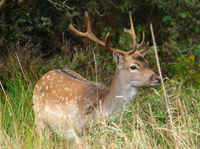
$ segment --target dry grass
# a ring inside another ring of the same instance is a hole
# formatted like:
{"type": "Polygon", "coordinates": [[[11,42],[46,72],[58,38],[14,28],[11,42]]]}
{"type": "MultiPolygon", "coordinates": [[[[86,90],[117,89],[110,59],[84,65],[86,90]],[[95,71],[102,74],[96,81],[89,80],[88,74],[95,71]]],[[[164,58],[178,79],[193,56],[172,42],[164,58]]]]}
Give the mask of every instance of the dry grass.
{"type": "MultiPolygon", "coordinates": [[[[84,133],[82,137],[84,143],[80,148],[88,149],[93,148],[97,149],[104,148],[111,148],[115,149],[117,148],[130,149],[134,148],[141,149],[177,148],[190,149],[196,149],[200,147],[200,124],[199,120],[200,104],[200,99],[199,101],[200,94],[198,89],[192,87],[183,87],[179,82],[172,80],[167,82],[166,88],[169,95],[169,99],[171,103],[171,108],[173,123],[172,127],[167,115],[166,106],[160,89],[148,89],[142,90],[136,99],[135,103],[128,108],[118,120],[108,122],[104,120],[98,121],[91,121],[84,133]]],[[[11,102],[10,104],[5,100],[6,96],[2,91],[1,95],[3,102],[1,102],[1,112],[0,143],[2,148],[30,148],[49,148],[77,148],[77,146],[63,140],[59,136],[50,139],[47,137],[41,138],[35,135],[34,126],[34,116],[29,102],[31,102],[31,94],[26,96],[28,90],[25,90],[20,93],[22,97],[13,96],[8,89],[7,92],[7,96],[9,96],[10,100],[17,100],[18,106],[11,102]],[[13,109],[13,114],[11,110],[11,109],[13,109]]],[[[22,86],[18,86],[16,87],[23,88],[22,86]]]]}
{"type": "MultiPolygon", "coordinates": [[[[34,62],[31,63],[27,62],[30,67],[26,67],[23,63],[21,64],[21,58],[14,55],[9,60],[9,74],[12,73],[9,79],[6,77],[1,81],[0,94],[0,148],[5,149],[47,149],[60,148],[103,149],[117,149],[121,148],[126,149],[192,149],[200,149],[200,92],[199,88],[191,85],[186,86],[174,79],[168,80],[165,82],[165,86],[170,106],[172,122],[170,122],[169,116],[166,107],[166,103],[163,97],[163,93],[160,87],[147,89],[141,89],[135,100],[134,104],[130,105],[128,109],[122,114],[120,118],[113,121],[106,122],[105,120],[91,121],[87,128],[84,132],[82,137],[83,143],[80,147],[74,144],[63,140],[58,136],[51,138],[47,136],[41,138],[35,135],[34,115],[32,109],[32,91],[35,83],[39,76],[40,76],[48,70],[58,66],[62,68],[62,65],[54,63],[46,68],[41,68],[41,66],[33,67],[34,62]]],[[[71,61],[67,63],[69,67],[78,71],[81,72],[82,68],[76,64],[82,65],[83,64],[88,66],[83,75],[92,80],[101,80],[106,81],[111,79],[109,76],[114,68],[112,64],[107,68],[106,64],[111,58],[104,58],[106,62],[102,62],[98,51],[95,56],[92,51],[88,57],[88,51],[78,51],[71,60],[71,61]],[[104,74],[107,78],[102,75],[107,69],[108,74],[104,74]],[[86,59],[89,59],[86,64],[86,59]],[[96,69],[94,66],[96,63],[96,69]]]]}

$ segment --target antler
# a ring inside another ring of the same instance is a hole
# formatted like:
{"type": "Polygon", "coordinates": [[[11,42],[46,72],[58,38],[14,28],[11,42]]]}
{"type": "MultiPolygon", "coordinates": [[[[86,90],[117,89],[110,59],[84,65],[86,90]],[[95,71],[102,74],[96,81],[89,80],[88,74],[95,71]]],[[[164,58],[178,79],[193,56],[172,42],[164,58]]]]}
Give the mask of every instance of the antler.
{"type": "Polygon", "coordinates": [[[104,42],[98,39],[94,33],[92,31],[91,21],[87,11],[85,13],[85,19],[87,23],[87,31],[84,33],[85,32],[81,32],[78,30],[72,25],[69,26],[69,29],[76,34],[81,37],[85,37],[91,40],[92,41],[93,41],[104,47],[105,47],[114,52],[116,52],[124,55],[127,54],[126,52],[121,50],[109,47],[108,48],[108,43],[110,39],[110,33],[108,32],[105,37],[105,41],[104,42]]]}
{"type": "MultiPolygon", "coordinates": [[[[131,12],[129,12],[129,16],[130,24],[131,25],[130,29],[128,29],[124,28],[124,32],[128,33],[132,36],[133,40],[133,48],[132,50],[127,53],[130,54],[134,53],[144,45],[145,34],[143,30],[142,35],[142,40],[140,44],[137,43],[136,32],[135,34],[134,26],[132,18],[131,12]]],[[[142,55],[144,53],[150,48],[148,47],[149,43],[146,44],[147,47],[139,51],[142,55]]]]}
{"type": "Polygon", "coordinates": [[[91,24],[91,22],[89,16],[87,12],[85,12],[85,17],[87,24],[87,32],[83,33],[85,32],[81,32],[79,31],[72,25],[69,26],[69,29],[79,36],[81,37],[85,37],[101,45],[101,46],[105,46],[105,43],[104,43],[98,39],[92,31],[91,24]]]}
{"type": "MultiPolygon", "coordinates": [[[[131,13],[129,11],[129,16],[131,27],[131,29],[124,29],[124,31],[130,33],[133,38],[133,42],[134,46],[133,50],[129,51],[128,52],[124,51],[114,48],[108,47],[108,43],[110,39],[110,33],[108,32],[105,37],[104,42],[98,39],[94,33],[92,31],[92,27],[90,18],[87,11],[85,13],[85,18],[87,25],[87,30],[86,32],[82,32],[78,30],[71,24],[69,27],[69,29],[77,35],[81,37],[84,37],[90,39],[90,40],[95,42],[102,46],[107,48],[112,51],[115,52],[119,53],[123,55],[128,55],[133,53],[144,44],[144,31],[143,33],[143,37],[142,41],[138,46],[136,39],[136,37],[133,24],[131,13]]],[[[145,50],[146,52],[146,49],[145,50]]]]}

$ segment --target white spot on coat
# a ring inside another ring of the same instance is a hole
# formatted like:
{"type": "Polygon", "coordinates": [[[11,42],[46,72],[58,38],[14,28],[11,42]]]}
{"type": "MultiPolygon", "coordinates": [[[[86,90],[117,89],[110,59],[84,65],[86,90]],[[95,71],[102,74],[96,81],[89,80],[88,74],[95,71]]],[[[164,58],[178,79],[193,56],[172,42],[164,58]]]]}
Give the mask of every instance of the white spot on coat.
{"type": "Polygon", "coordinates": [[[48,81],[50,79],[50,75],[48,75],[47,77],[48,81]]]}

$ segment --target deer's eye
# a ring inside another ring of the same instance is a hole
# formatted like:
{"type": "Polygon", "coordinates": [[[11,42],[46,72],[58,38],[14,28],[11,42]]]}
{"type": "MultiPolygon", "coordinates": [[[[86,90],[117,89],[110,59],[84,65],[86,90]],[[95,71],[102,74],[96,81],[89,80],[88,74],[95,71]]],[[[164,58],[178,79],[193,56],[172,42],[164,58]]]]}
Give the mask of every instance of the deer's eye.
{"type": "Polygon", "coordinates": [[[138,68],[134,65],[132,65],[129,67],[131,71],[133,71],[137,69],[138,68]]]}

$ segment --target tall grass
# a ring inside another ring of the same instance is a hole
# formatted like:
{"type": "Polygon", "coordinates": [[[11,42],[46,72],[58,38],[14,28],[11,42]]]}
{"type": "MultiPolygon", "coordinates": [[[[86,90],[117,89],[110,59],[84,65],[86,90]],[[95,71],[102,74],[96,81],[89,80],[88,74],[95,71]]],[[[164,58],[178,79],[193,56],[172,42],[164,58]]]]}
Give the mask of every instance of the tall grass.
{"type": "MultiPolygon", "coordinates": [[[[91,121],[84,132],[82,138],[85,142],[80,147],[71,142],[67,142],[58,136],[51,138],[47,137],[40,137],[35,134],[34,115],[32,107],[32,91],[37,79],[47,70],[41,71],[37,74],[31,73],[29,69],[24,69],[22,65],[12,63],[10,70],[12,73],[12,77],[5,77],[1,80],[0,95],[0,148],[5,149],[40,149],[65,148],[102,149],[106,148],[113,149],[174,149],[196,149],[200,148],[200,92],[199,88],[191,85],[184,86],[183,82],[179,82],[174,79],[168,80],[166,82],[166,90],[169,96],[172,120],[172,125],[169,119],[162,91],[160,87],[154,88],[145,88],[141,89],[134,103],[130,105],[128,109],[122,114],[120,118],[113,121],[106,122],[105,120],[91,121]]],[[[102,80],[111,79],[110,75],[106,79],[94,75],[92,79],[86,73],[86,76],[92,80],[102,80]]],[[[79,52],[78,56],[82,56],[84,60],[84,53],[79,52]]],[[[76,58],[70,67],[74,67],[73,64],[77,63],[76,58]]],[[[91,61],[94,61],[91,55],[91,61]]],[[[85,72],[90,72],[91,70],[87,70],[85,72]]],[[[96,69],[104,69],[98,67],[96,69]]],[[[96,70],[92,70],[96,74],[96,70]]],[[[89,68],[94,69],[90,66],[89,68]]]]}

